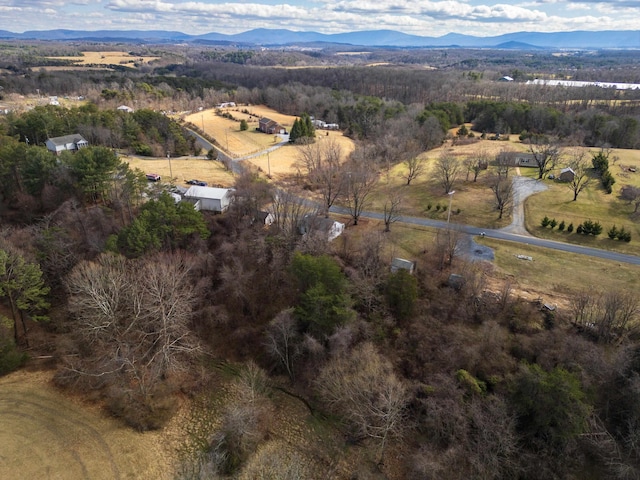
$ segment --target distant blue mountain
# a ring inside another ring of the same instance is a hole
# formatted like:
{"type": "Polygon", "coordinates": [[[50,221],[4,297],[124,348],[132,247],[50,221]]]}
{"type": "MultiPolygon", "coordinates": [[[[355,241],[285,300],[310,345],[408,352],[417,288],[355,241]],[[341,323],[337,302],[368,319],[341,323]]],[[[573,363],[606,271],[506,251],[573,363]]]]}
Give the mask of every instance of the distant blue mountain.
{"type": "Polygon", "coordinates": [[[300,32],[283,29],[256,29],[233,35],[222,34],[213,32],[201,35],[190,35],[174,31],[110,30],[87,31],[58,29],[45,31],[29,31],[22,33],[16,33],[0,30],[0,38],[30,39],[66,41],[70,40],[117,41],[157,43],[181,43],[186,42],[240,44],[271,46],[296,45],[321,42],[325,44],[346,44],[355,46],[386,47],[447,47],[533,49],[538,48],[561,49],[640,49],[640,30],[630,31],[580,31],[545,33],[535,32],[519,32],[490,37],[481,37],[452,33],[439,37],[410,35],[390,30],[360,31],[335,34],[324,34],[316,32],[300,32]]]}

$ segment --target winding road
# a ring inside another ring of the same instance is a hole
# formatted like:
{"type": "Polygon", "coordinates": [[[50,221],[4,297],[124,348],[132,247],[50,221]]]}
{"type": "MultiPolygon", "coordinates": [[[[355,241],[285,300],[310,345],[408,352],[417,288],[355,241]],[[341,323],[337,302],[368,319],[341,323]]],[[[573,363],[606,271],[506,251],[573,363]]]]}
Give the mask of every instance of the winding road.
{"type": "MultiPolygon", "coordinates": [[[[528,245],[584,255],[627,264],[640,265],[640,257],[606,250],[560,242],[534,237],[527,232],[524,225],[524,201],[529,195],[546,189],[543,183],[525,177],[517,176],[514,179],[514,188],[513,220],[510,225],[501,229],[488,229],[466,225],[451,223],[419,217],[402,216],[398,218],[399,223],[445,229],[454,228],[458,231],[473,236],[484,234],[485,237],[528,245]]],[[[249,156],[236,159],[232,159],[232,168],[235,173],[240,161],[266,154],[268,151],[272,151],[287,143],[288,138],[268,149],[249,156]]],[[[360,215],[364,217],[384,221],[383,213],[365,211],[360,215]]],[[[212,144],[195,132],[191,131],[200,145],[207,149],[213,148],[212,144]]],[[[333,206],[329,212],[345,215],[350,215],[349,209],[345,207],[333,206]]]]}

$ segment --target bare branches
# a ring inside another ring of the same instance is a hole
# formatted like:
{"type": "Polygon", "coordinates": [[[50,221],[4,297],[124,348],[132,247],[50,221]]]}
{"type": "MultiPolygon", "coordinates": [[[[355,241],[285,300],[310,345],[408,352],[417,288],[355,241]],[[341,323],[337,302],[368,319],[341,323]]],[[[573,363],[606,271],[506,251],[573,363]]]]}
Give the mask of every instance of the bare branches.
{"type": "Polygon", "coordinates": [[[340,144],[336,142],[333,137],[328,137],[311,144],[306,144],[299,147],[299,160],[307,171],[309,179],[312,185],[320,189],[323,199],[323,207],[327,216],[330,208],[341,194],[344,188],[345,184],[342,168],[344,157],[340,144]]]}
{"type": "Polygon", "coordinates": [[[392,191],[388,193],[383,206],[383,211],[385,228],[384,232],[389,232],[392,224],[399,220],[401,213],[401,206],[403,199],[403,197],[401,193],[397,191],[392,191]]]}
{"type": "Polygon", "coordinates": [[[369,149],[365,146],[359,146],[352,154],[350,160],[346,165],[346,194],[348,206],[355,225],[357,225],[360,216],[365,207],[368,203],[369,197],[377,181],[377,172],[370,160],[370,154],[369,149]]]}
{"type": "Polygon", "coordinates": [[[536,165],[538,169],[538,179],[544,179],[548,173],[554,169],[561,154],[561,150],[557,145],[550,143],[532,143],[529,144],[529,151],[533,154],[536,165]]]}
{"type": "Polygon", "coordinates": [[[571,170],[567,172],[569,175],[569,179],[567,183],[568,188],[574,193],[573,201],[576,201],[579,193],[587,187],[591,181],[591,177],[588,175],[586,159],[585,161],[586,152],[581,149],[574,149],[570,154],[570,158],[569,167],[571,170]]]}
{"type": "Polygon", "coordinates": [[[492,176],[489,182],[489,186],[494,194],[495,205],[497,210],[499,211],[499,220],[503,217],[504,210],[513,204],[514,194],[513,179],[499,174],[492,176]]]}
{"type": "Polygon", "coordinates": [[[461,171],[461,165],[457,158],[449,152],[443,152],[435,163],[435,175],[438,182],[443,186],[445,193],[449,193],[452,189],[461,171]]]}

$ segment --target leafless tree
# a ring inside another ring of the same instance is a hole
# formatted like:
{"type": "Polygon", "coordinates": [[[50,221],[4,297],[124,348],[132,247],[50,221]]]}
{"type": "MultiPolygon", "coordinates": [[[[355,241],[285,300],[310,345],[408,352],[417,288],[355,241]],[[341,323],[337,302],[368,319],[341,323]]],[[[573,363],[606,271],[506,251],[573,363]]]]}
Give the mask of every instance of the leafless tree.
{"type": "Polygon", "coordinates": [[[272,203],[269,209],[274,217],[274,226],[286,239],[295,239],[298,235],[300,223],[305,215],[314,213],[315,209],[313,205],[303,199],[296,196],[291,192],[282,190],[278,190],[273,193],[272,203]]]}
{"type": "Polygon", "coordinates": [[[543,179],[548,173],[554,169],[561,155],[561,150],[555,143],[539,143],[531,142],[529,145],[529,150],[534,156],[534,160],[538,170],[538,179],[543,179]]]}
{"type": "Polygon", "coordinates": [[[403,197],[401,192],[395,191],[390,191],[387,195],[383,207],[383,212],[385,228],[384,232],[389,232],[392,224],[399,220],[401,213],[401,206],[403,201],[403,197]]]}
{"type": "Polygon", "coordinates": [[[445,229],[437,229],[434,252],[436,256],[436,260],[441,270],[446,266],[450,266],[459,251],[459,244],[462,233],[456,228],[449,227],[445,229]]]}
{"type": "Polygon", "coordinates": [[[495,159],[496,163],[497,173],[502,176],[507,177],[509,173],[510,169],[512,165],[511,155],[512,151],[507,149],[503,149],[497,154],[495,159]]]}
{"type": "Polygon", "coordinates": [[[324,214],[327,216],[331,207],[337,199],[342,193],[344,186],[344,179],[343,170],[344,156],[340,144],[336,142],[332,136],[328,138],[324,138],[312,144],[301,145],[299,148],[299,162],[303,165],[307,172],[309,179],[312,184],[320,189],[323,199],[324,214]]]}
{"type": "Polygon", "coordinates": [[[443,152],[436,161],[435,166],[435,176],[437,180],[444,189],[446,194],[452,191],[454,185],[457,180],[461,170],[461,165],[458,159],[450,152],[443,152]]]}
{"type": "Polygon", "coordinates": [[[588,173],[588,167],[585,159],[586,153],[583,149],[574,149],[570,154],[569,168],[573,171],[573,177],[567,184],[568,188],[574,193],[573,201],[576,201],[580,192],[586,188],[591,183],[591,178],[588,173]]]}
{"type": "Polygon", "coordinates": [[[469,157],[462,162],[466,169],[466,181],[469,181],[469,176],[472,171],[473,174],[473,182],[476,182],[479,175],[482,170],[486,170],[488,166],[489,162],[489,155],[486,151],[481,149],[476,153],[469,157]]]}
{"type": "Polygon", "coordinates": [[[276,359],[285,368],[290,379],[294,381],[294,358],[300,354],[298,342],[299,338],[296,321],[293,314],[293,309],[289,308],[280,312],[270,323],[266,331],[265,346],[268,354],[276,359]]]}
{"type": "Polygon", "coordinates": [[[513,179],[499,174],[492,176],[489,182],[490,188],[494,194],[495,205],[497,210],[499,211],[499,220],[503,217],[504,210],[513,204],[514,196],[513,179]]]}
{"type": "Polygon", "coordinates": [[[342,417],[352,433],[358,437],[370,437],[379,440],[379,460],[382,461],[384,450],[390,436],[400,433],[406,425],[406,409],[409,397],[406,385],[395,375],[391,363],[377,351],[372,343],[365,343],[358,346],[345,356],[336,356],[321,370],[316,382],[318,395],[333,412],[342,417]]]}
{"type": "Polygon", "coordinates": [[[424,173],[426,169],[426,163],[425,158],[421,155],[422,151],[417,141],[412,140],[406,144],[403,154],[403,163],[406,168],[406,185],[409,186],[412,181],[424,173]]]}
{"type": "Polygon", "coordinates": [[[67,277],[65,284],[69,293],[69,310],[75,319],[76,329],[82,339],[90,345],[92,353],[88,359],[89,366],[72,369],[77,373],[100,376],[114,374],[123,375],[137,385],[140,393],[146,395],[158,380],[167,373],[182,367],[184,356],[196,351],[197,345],[189,332],[189,322],[200,288],[190,280],[191,263],[187,256],[161,254],[148,259],[129,261],[123,257],[111,254],[102,254],[95,262],[85,261],[78,264],[67,277]]]}
{"type": "Polygon", "coordinates": [[[346,187],[345,191],[347,203],[354,225],[357,225],[361,214],[368,203],[370,196],[377,181],[377,172],[370,160],[369,151],[368,147],[360,145],[356,149],[352,154],[345,168],[346,180],[346,187]]]}
{"type": "Polygon", "coordinates": [[[637,213],[640,206],[640,188],[632,185],[624,185],[621,190],[620,197],[625,200],[634,205],[634,212],[632,213],[637,213]]]}

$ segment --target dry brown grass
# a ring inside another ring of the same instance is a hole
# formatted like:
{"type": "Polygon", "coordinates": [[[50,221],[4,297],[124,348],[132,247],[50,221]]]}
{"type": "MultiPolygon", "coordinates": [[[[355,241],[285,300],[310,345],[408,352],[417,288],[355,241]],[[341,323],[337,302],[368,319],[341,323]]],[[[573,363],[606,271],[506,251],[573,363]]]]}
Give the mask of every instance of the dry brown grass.
{"type": "MultiPolygon", "coordinates": [[[[191,179],[197,179],[205,181],[212,185],[218,185],[226,187],[232,186],[235,180],[231,172],[225,169],[223,165],[217,161],[189,158],[176,158],[171,160],[171,170],[175,179],[177,184],[183,184],[184,181],[191,179]]],[[[130,167],[139,169],[146,173],[157,173],[166,181],[170,181],[170,171],[168,159],[145,159],[137,157],[131,157],[123,156],[122,159],[129,163],[130,167]]]]}
{"type": "Polygon", "coordinates": [[[33,478],[71,479],[76,478],[108,479],[125,478],[152,479],[172,479],[173,446],[165,431],[140,434],[133,431],[112,418],[106,416],[96,409],[58,392],[51,384],[52,373],[19,371],[0,379],[0,444],[2,448],[0,467],[0,479],[33,478]]]}
{"type": "Polygon", "coordinates": [[[121,64],[134,67],[134,63],[148,63],[158,59],[161,57],[151,57],[135,56],[131,55],[127,52],[117,51],[108,51],[102,52],[87,51],[82,52],[82,56],[74,57],[67,56],[51,57],[46,57],[50,59],[63,60],[71,60],[76,64],[81,66],[86,65],[112,65],[121,64]]]}
{"type": "MultiPolygon", "coordinates": [[[[185,121],[189,122],[204,130],[207,134],[211,136],[232,156],[237,158],[263,151],[275,145],[282,140],[278,135],[269,135],[256,131],[259,119],[265,117],[269,118],[277,122],[289,131],[297,117],[283,114],[264,106],[240,106],[222,110],[231,114],[235,120],[229,119],[216,114],[216,109],[209,109],[186,116],[185,121]],[[240,122],[243,118],[249,125],[249,129],[245,131],[240,131],[240,122]]],[[[268,154],[247,160],[266,173],[270,170],[273,177],[282,177],[291,175],[297,172],[295,164],[299,156],[297,147],[290,145],[286,145],[268,154]]],[[[345,157],[354,150],[354,144],[352,140],[344,136],[341,132],[318,130],[316,135],[319,142],[327,138],[334,138],[342,146],[345,157]]]]}

